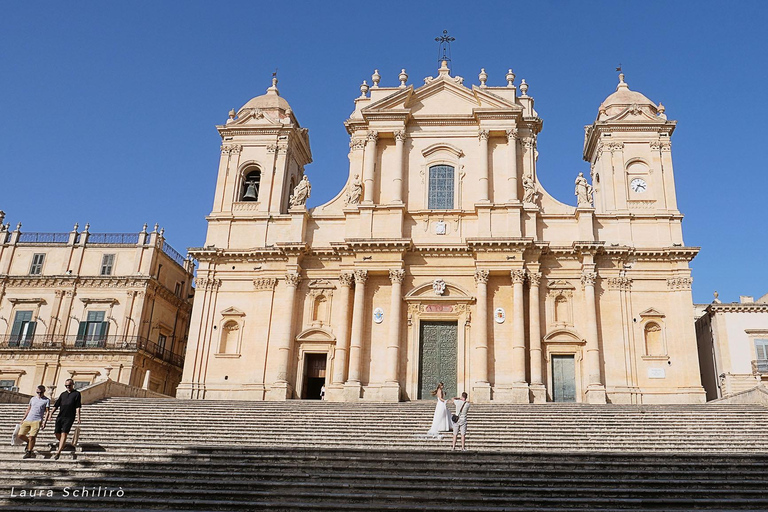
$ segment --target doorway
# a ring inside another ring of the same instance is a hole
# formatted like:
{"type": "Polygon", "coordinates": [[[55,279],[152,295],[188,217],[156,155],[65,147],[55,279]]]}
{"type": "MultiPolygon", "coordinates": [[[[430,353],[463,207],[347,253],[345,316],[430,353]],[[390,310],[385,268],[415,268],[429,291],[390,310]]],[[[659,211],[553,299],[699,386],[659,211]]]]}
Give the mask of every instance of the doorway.
{"type": "Polygon", "coordinates": [[[552,355],[551,363],[552,367],[552,396],[554,402],[576,402],[575,369],[575,359],[574,355],[552,355]]]}
{"type": "Polygon", "coordinates": [[[458,337],[458,322],[433,322],[421,321],[420,327],[419,376],[419,399],[431,399],[431,393],[439,382],[443,382],[446,398],[456,397],[457,385],[457,359],[458,337]]]}
{"type": "Polygon", "coordinates": [[[327,356],[324,352],[319,354],[306,354],[304,358],[305,363],[304,368],[303,391],[302,389],[301,399],[313,399],[320,400],[322,387],[325,385],[327,356]]]}

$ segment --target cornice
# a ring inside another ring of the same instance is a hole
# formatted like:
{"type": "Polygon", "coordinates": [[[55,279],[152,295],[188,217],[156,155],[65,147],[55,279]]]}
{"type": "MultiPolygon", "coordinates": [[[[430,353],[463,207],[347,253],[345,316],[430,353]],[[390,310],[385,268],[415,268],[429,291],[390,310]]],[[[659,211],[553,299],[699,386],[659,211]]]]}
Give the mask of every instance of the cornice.
{"type": "Polygon", "coordinates": [[[504,238],[475,238],[466,240],[467,246],[476,252],[490,252],[510,250],[523,250],[535,247],[534,238],[504,238]]]}
{"type": "Polygon", "coordinates": [[[365,250],[369,250],[379,252],[404,252],[410,250],[412,247],[412,241],[409,239],[369,239],[345,239],[345,242],[348,248],[356,251],[365,250]]]}
{"type": "Polygon", "coordinates": [[[708,305],[706,309],[710,314],[722,312],[738,312],[761,313],[768,313],[768,303],[713,303],[708,305]]]}

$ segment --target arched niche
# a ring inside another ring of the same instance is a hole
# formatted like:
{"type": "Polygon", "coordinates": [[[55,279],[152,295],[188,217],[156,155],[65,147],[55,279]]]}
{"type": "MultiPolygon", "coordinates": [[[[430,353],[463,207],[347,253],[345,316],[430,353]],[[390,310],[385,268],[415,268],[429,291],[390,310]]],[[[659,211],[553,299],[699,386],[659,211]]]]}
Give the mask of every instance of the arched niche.
{"type": "Polygon", "coordinates": [[[219,321],[217,325],[218,335],[218,349],[215,355],[217,357],[240,357],[241,354],[242,340],[245,323],[245,313],[234,307],[229,307],[221,312],[219,321]]]}
{"type": "Polygon", "coordinates": [[[639,333],[638,334],[643,342],[643,358],[653,360],[669,360],[668,347],[666,338],[665,315],[654,308],[649,308],[639,314],[641,320],[638,324],[639,333]]]}

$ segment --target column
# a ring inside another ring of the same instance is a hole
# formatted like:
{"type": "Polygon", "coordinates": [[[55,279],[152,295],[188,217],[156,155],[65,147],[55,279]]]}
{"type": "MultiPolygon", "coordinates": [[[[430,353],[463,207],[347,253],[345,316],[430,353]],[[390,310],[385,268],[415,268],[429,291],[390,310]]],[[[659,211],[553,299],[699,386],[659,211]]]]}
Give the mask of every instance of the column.
{"type": "Polygon", "coordinates": [[[529,322],[530,348],[530,368],[531,378],[530,387],[534,403],[542,403],[546,402],[546,390],[542,380],[541,328],[540,323],[540,290],[541,272],[529,271],[528,276],[530,289],[529,292],[529,312],[530,318],[529,322]]]}
{"type": "Polygon", "coordinates": [[[384,401],[399,401],[400,396],[399,375],[399,359],[401,338],[402,302],[402,283],[405,275],[405,271],[401,269],[393,269],[389,271],[389,276],[392,286],[389,319],[389,327],[387,351],[385,385],[382,391],[384,401]]]}
{"type": "Polygon", "coordinates": [[[507,159],[508,185],[510,202],[515,202],[519,200],[518,189],[517,147],[517,129],[511,129],[506,131],[507,141],[507,159]]]}
{"type": "Polygon", "coordinates": [[[361,388],[360,375],[361,377],[362,344],[365,308],[365,285],[368,275],[368,270],[357,270],[354,272],[355,286],[352,325],[351,332],[349,366],[349,374],[347,382],[345,385],[345,400],[356,400],[360,398],[361,388]]]}
{"type": "Polygon", "coordinates": [[[588,376],[587,399],[587,403],[606,403],[606,398],[605,389],[602,384],[600,365],[600,358],[598,342],[598,331],[596,309],[596,299],[594,286],[596,281],[597,275],[594,271],[594,265],[585,265],[582,274],[581,280],[585,295],[585,299],[587,316],[586,322],[587,326],[586,353],[586,367],[588,376]]]}
{"type": "Polygon", "coordinates": [[[511,275],[513,286],[513,303],[512,320],[513,324],[512,343],[512,378],[513,384],[512,397],[512,401],[516,403],[529,403],[529,392],[525,374],[526,364],[525,337],[524,295],[524,285],[526,274],[525,269],[516,269],[511,271],[511,275]]]}
{"type": "Polygon", "coordinates": [[[394,185],[393,197],[392,202],[398,204],[403,204],[403,182],[404,164],[403,160],[404,156],[404,144],[406,137],[406,130],[394,131],[396,145],[395,148],[395,160],[394,175],[393,179],[394,185]]]}
{"type": "Polygon", "coordinates": [[[349,344],[349,323],[348,319],[352,284],[355,278],[351,272],[342,272],[339,278],[341,289],[339,300],[342,311],[340,316],[342,320],[339,326],[337,340],[334,355],[334,369],[332,379],[332,384],[341,386],[344,383],[347,371],[347,356],[349,344]]]}
{"type": "Polygon", "coordinates": [[[294,272],[290,272],[285,275],[286,283],[286,290],[284,299],[282,305],[279,309],[282,313],[280,322],[285,326],[277,339],[276,347],[277,351],[276,362],[276,381],[272,387],[271,393],[274,399],[289,399],[291,394],[289,389],[288,380],[293,342],[293,328],[295,309],[295,301],[296,293],[300,279],[300,275],[294,272]]]}
{"type": "Polygon", "coordinates": [[[364,185],[364,202],[369,204],[373,202],[375,164],[377,155],[377,146],[378,132],[374,131],[369,131],[367,135],[367,141],[364,152],[364,173],[363,177],[364,185]]]}
{"type": "Polygon", "coordinates": [[[488,318],[487,295],[487,284],[490,272],[486,270],[476,270],[474,277],[477,287],[477,315],[473,322],[473,346],[471,362],[472,364],[471,373],[474,377],[473,386],[474,401],[490,401],[490,384],[488,380],[488,318]]]}
{"type": "Polygon", "coordinates": [[[489,202],[489,176],[488,153],[488,148],[489,130],[480,130],[479,135],[478,135],[480,144],[479,175],[480,188],[479,191],[478,202],[489,202]]]}

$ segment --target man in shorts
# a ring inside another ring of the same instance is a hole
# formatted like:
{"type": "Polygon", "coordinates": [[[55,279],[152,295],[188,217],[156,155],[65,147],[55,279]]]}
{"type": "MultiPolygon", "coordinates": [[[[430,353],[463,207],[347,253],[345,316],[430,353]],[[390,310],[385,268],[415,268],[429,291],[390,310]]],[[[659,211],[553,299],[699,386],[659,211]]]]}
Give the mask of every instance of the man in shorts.
{"type": "Polygon", "coordinates": [[[452,450],[455,450],[458,434],[461,433],[461,450],[466,452],[465,443],[465,439],[467,428],[467,414],[471,405],[468,400],[468,396],[466,392],[462,392],[461,398],[457,397],[453,398],[454,405],[456,410],[455,414],[459,417],[458,421],[454,423],[453,430],[453,435],[452,450]]]}
{"type": "Polygon", "coordinates": [[[36,396],[31,398],[19,431],[18,438],[27,443],[25,450],[24,459],[30,458],[34,456],[33,450],[39,431],[45,428],[47,420],[46,415],[50,407],[50,402],[49,398],[45,396],[45,386],[41,385],[37,387],[36,396]]]}
{"type": "Polygon", "coordinates": [[[52,459],[58,460],[66,442],[67,437],[74,422],[81,423],[81,396],[80,392],[74,389],[74,381],[68,378],[65,382],[65,390],[59,397],[52,408],[49,412],[47,420],[51,417],[56,410],[60,409],[58,416],[55,423],[55,434],[56,438],[59,442],[58,448],[52,459]]]}

